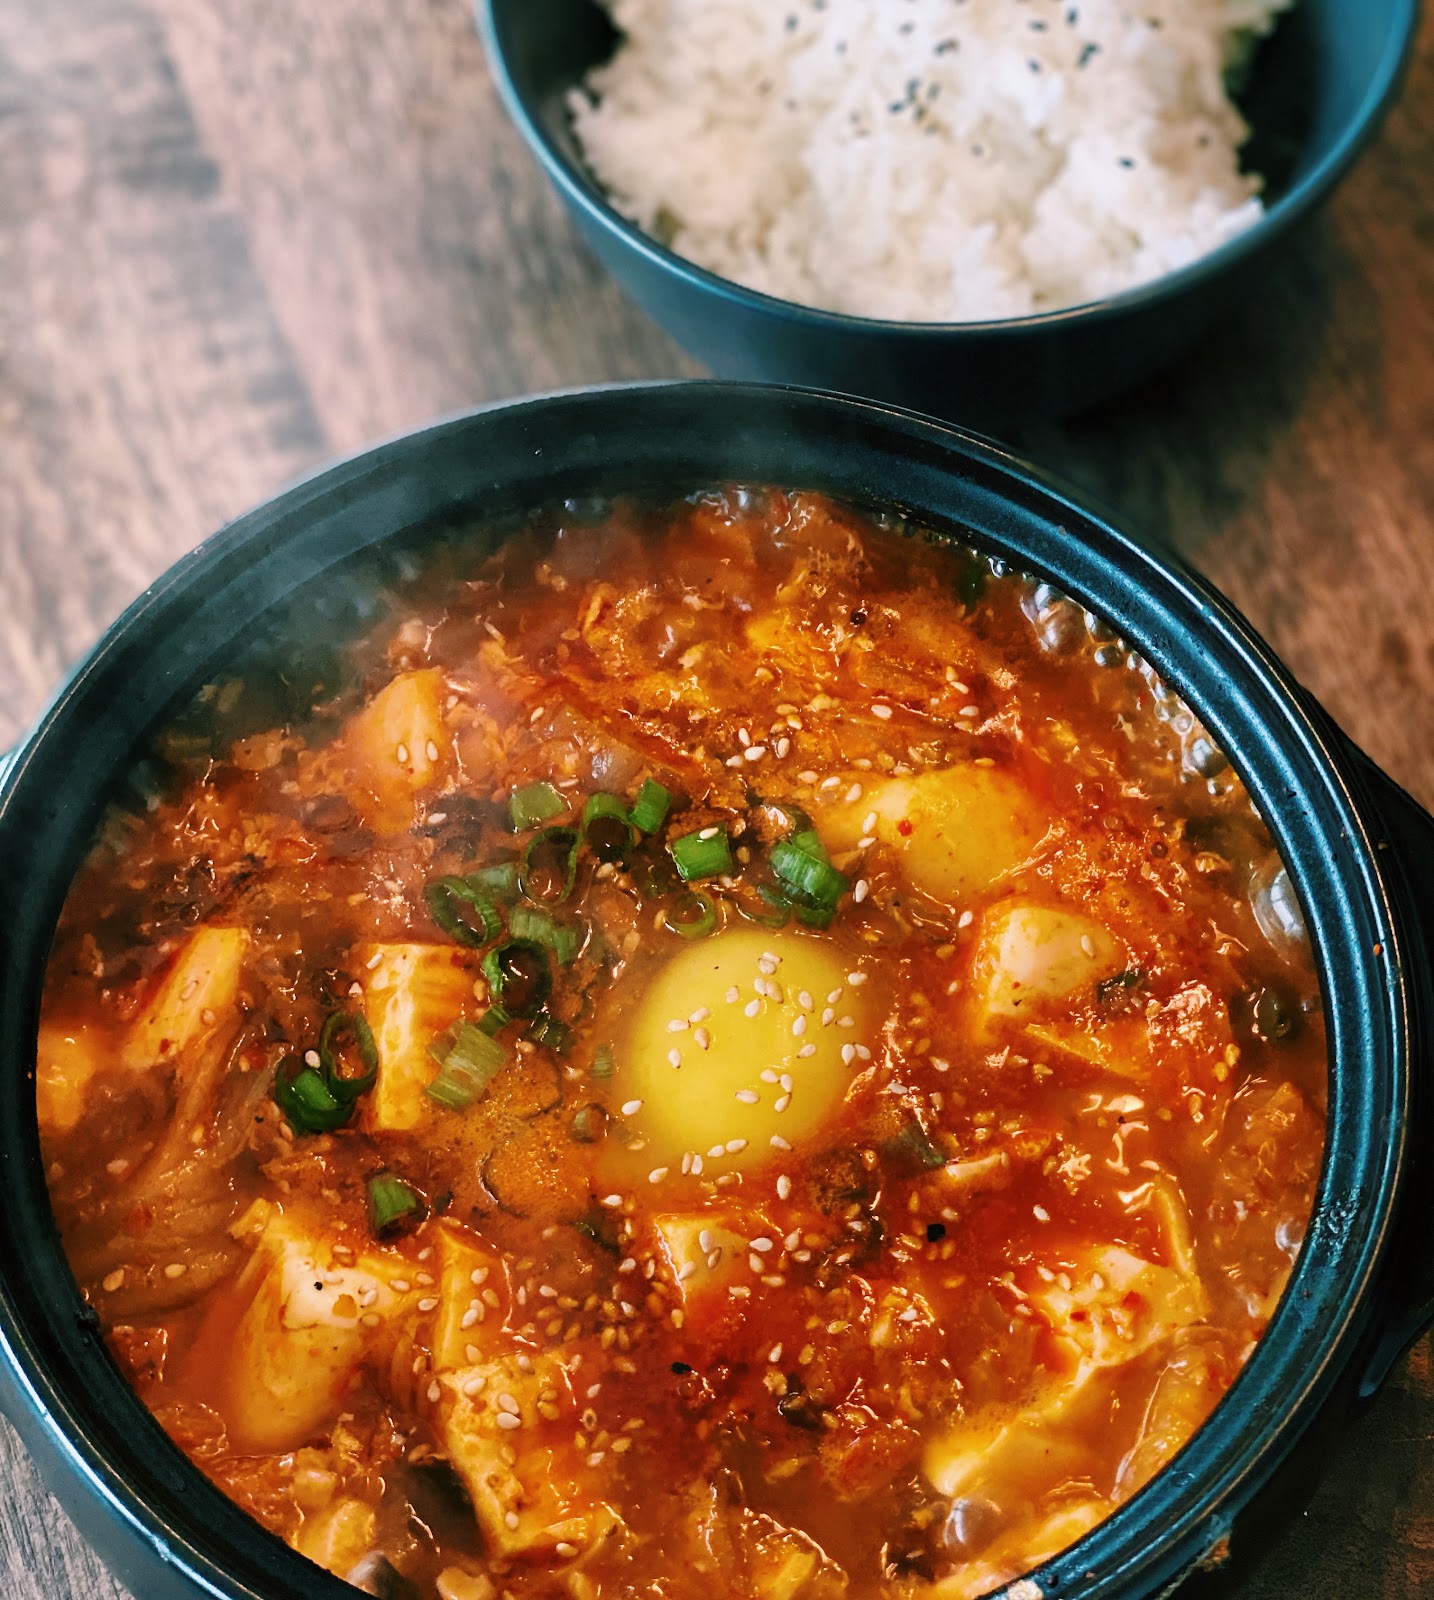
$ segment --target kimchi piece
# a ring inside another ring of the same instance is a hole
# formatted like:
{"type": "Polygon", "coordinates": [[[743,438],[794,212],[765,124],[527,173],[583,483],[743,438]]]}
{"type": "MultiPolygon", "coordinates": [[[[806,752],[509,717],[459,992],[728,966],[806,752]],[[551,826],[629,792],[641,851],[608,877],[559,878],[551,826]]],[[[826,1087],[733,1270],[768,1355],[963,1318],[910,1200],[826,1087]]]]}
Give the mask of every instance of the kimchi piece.
{"type": "Polygon", "coordinates": [[[281,1540],[367,1593],[423,1600],[707,1594],[768,1600],[967,1599],[992,1591],[1079,1539],[1162,1469],[1210,1415],[1275,1314],[1307,1224],[1322,1153],[1326,1052],[1318,983],[1292,884],[1240,780],[1186,705],[1098,619],[1045,585],[952,541],[803,494],[737,488],[654,506],[566,507],[505,538],[450,528],[378,577],[330,668],[276,667],[240,662],[167,729],[105,821],[65,906],[46,979],[36,1104],[55,1210],[78,1283],[139,1395],[194,1464],[281,1540]]]}

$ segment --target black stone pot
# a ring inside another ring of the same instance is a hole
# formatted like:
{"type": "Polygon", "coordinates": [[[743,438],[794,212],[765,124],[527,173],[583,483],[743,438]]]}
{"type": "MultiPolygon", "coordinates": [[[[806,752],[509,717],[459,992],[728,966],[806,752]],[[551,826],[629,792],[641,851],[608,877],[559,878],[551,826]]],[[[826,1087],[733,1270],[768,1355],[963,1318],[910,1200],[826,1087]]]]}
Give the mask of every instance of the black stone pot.
{"type": "Polygon", "coordinates": [[[354,559],[464,517],[501,523],[560,500],[630,493],[663,498],[730,481],[810,487],[859,503],[903,509],[1042,576],[1104,617],[1183,694],[1241,772],[1299,886],[1321,976],[1332,1052],[1328,1146],[1315,1211],[1288,1295],[1230,1395],[1176,1460],[1117,1514],[1033,1576],[1022,1600],[1160,1596],[1229,1539],[1236,1555],[1267,1538],[1274,1501],[1299,1488],[1317,1438],[1378,1384],[1401,1349],[1434,1313],[1434,1251],[1413,1154],[1429,1141],[1431,971],[1425,908],[1434,902],[1434,822],[1349,745],[1233,609],[1201,580],[1148,551],[1000,449],[909,414],[815,393],[719,384],[676,384],[602,390],[521,402],[447,420],[325,470],[242,518],[174,567],[118,621],[65,686],[0,783],[0,1165],[0,1401],[79,1527],[141,1600],[294,1596],[338,1600],[354,1592],[287,1549],[213,1489],[168,1441],[124,1381],[69,1273],[51,1216],[37,1135],[33,1069],[41,978],[58,910],[100,814],[151,733],[206,679],[282,617],[294,652],[304,647],[348,605],[354,559]]]}

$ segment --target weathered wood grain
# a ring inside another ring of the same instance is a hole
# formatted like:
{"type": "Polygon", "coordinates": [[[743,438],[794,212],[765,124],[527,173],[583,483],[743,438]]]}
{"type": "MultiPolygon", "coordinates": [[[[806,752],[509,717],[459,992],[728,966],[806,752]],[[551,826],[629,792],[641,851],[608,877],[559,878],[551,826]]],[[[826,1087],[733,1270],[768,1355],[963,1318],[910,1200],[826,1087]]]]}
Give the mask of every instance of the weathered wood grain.
{"type": "MultiPolygon", "coordinates": [[[[498,107],[463,0],[354,0],[305,6],[272,0],[0,0],[0,743],[30,718],[65,666],[148,580],[199,537],[315,460],[461,405],[541,387],[697,370],[599,273],[498,107]]],[[[1112,502],[1134,526],[1192,558],[1240,603],[1357,740],[1428,803],[1434,795],[1434,23],[1427,20],[1410,91],[1378,143],[1261,297],[1182,367],[1131,399],[1076,423],[1029,430],[1021,442],[1112,502]]],[[[1244,1600],[1385,1600],[1434,1593],[1434,1373],[1425,1341],[1340,1447],[1312,1507],[1240,1589],[1244,1600]]],[[[12,1434],[0,1427],[0,1594],[15,1600],[110,1600],[121,1594],[38,1485],[12,1434]]]]}

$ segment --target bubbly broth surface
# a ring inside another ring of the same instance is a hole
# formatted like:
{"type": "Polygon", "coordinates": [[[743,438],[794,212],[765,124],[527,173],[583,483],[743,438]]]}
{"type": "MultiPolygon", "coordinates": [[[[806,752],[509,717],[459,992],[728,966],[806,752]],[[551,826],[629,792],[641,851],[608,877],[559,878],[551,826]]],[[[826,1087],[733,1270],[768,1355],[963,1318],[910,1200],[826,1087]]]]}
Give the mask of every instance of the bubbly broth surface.
{"type": "Polygon", "coordinates": [[[1188,709],[1100,623],[1047,587],[960,548],[805,494],[730,489],[664,507],[557,512],[502,545],[455,533],[383,593],[380,614],[313,694],[296,665],[281,694],[253,672],[215,681],[159,741],[144,802],[111,812],[64,908],[45,990],[36,1095],[54,1205],[74,1270],[121,1366],[174,1441],[226,1493],[294,1548],[370,1593],[416,1600],[724,1596],[771,1600],[982,1595],[1071,1543],[1142,1486],[1206,1420],[1271,1320],[1301,1242],[1322,1157],[1326,1054],[1318,984],[1287,876],[1240,782],[1188,709]]]}

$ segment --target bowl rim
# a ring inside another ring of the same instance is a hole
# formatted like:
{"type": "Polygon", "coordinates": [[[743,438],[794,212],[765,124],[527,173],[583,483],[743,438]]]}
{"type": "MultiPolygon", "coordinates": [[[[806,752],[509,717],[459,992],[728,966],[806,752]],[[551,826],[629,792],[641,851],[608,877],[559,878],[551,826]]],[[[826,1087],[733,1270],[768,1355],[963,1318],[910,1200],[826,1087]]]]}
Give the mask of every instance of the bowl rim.
{"type": "Polygon", "coordinates": [[[1329,151],[1250,226],[1182,267],[1103,298],[1016,317],[954,322],[887,320],[810,306],[744,286],[676,253],[620,213],[604,195],[599,184],[560,147],[514,78],[504,40],[504,9],[512,0],[474,0],[477,26],[491,74],[511,120],[579,220],[644,259],[653,268],[747,312],[769,317],[798,318],[826,332],[901,337],[974,335],[989,338],[1099,323],[1154,308],[1238,267],[1295,226],[1322,203],[1372,139],[1395,98],[1413,53],[1422,0],[1395,0],[1396,12],[1374,74],[1356,112],[1329,151]]]}
{"type": "MultiPolygon", "coordinates": [[[[504,402],[456,414],[319,469],[224,528],[174,565],[117,620],[58,693],[0,784],[0,864],[28,861],[34,846],[26,822],[92,835],[93,815],[63,819],[44,762],[92,767],[95,749],[75,750],[76,733],[111,720],[116,685],[132,683],[135,662],[174,642],[199,633],[211,668],[253,621],[236,602],[299,547],[307,583],[341,560],[319,540],[325,517],[339,522],[358,505],[386,507],[408,479],[428,483],[442,449],[458,450],[471,520],[483,521],[482,495],[500,488],[475,459],[494,438],[525,464],[510,474],[533,506],[556,499],[562,463],[605,457],[621,429],[627,482],[676,451],[679,480],[692,489],[728,475],[687,465],[689,456],[744,450],[786,421],[811,429],[804,443],[785,436],[771,448],[830,460],[859,504],[913,509],[924,523],[970,534],[1117,620],[1121,635],[1174,682],[1234,760],[1295,872],[1315,938],[1331,1036],[1330,1132],[1307,1242],[1271,1326],[1216,1412],[1169,1465],[1101,1525],[1030,1574],[1057,1595],[1074,1586],[1089,1597],[1152,1593],[1202,1559],[1288,1456],[1339,1385],[1363,1342],[1408,1165],[1411,967],[1399,915],[1337,736],[1251,627],[1212,587],[1168,556],[1146,550],[1098,510],[1007,450],[968,432],[876,402],[786,387],[696,380],[606,386],[504,402]],[[864,490],[862,450],[959,501],[961,514],[925,507],[888,487],[864,490]],[[677,413],[701,433],[691,446],[676,447],[662,426],[677,413]],[[1225,709],[1211,704],[1225,674],[1250,680],[1225,709]],[[1194,692],[1164,664],[1184,660],[1194,692]],[[230,628],[209,644],[206,619],[230,628]],[[1328,1004],[1337,977],[1342,1004],[1328,1004]]],[[[54,1236],[33,1114],[34,1043],[39,997],[18,980],[42,970],[54,918],[44,905],[18,916],[0,950],[0,1057],[12,1068],[0,1083],[0,1142],[18,1141],[4,1181],[43,1249],[25,1264],[0,1257],[0,1373],[22,1392],[26,1428],[144,1543],[208,1594],[270,1597],[285,1578],[336,1600],[353,1591],[300,1558],[210,1486],[166,1438],[98,1341],[54,1236]],[[56,1255],[70,1289],[51,1305],[34,1286],[56,1255]],[[84,1377],[101,1378],[126,1432],[95,1404],[84,1377]],[[3,1102],[29,1087],[28,1131],[3,1102]],[[241,1575],[213,1555],[216,1539],[224,1556],[246,1553],[241,1575]]],[[[435,515],[373,531],[368,515],[342,556],[432,524],[435,515]]],[[[149,694],[181,696],[171,661],[149,694]]],[[[299,580],[291,575],[269,604],[279,605],[299,580]]],[[[60,874],[67,889],[78,848],[60,874]]]]}

